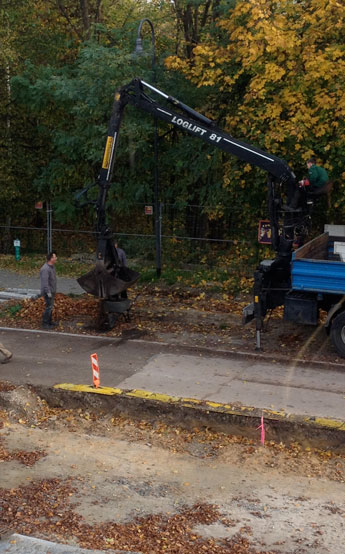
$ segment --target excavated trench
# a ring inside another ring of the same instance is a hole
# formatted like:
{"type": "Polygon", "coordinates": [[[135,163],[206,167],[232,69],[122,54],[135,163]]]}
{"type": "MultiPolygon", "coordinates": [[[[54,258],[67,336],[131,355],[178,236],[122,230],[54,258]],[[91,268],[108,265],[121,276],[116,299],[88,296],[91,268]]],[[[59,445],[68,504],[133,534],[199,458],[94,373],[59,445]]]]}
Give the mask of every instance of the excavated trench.
{"type": "Polygon", "coordinates": [[[112,411],[94,395],[86,396],[93,399],[87,406],[78,395],[68,401],[59,394],[42,400],[43,390],[38,394],[30,388],[3,384],[1,388],[1,416],[2,426],[0,430],[1,490],[0,528],[7,533],[16,532],[62,543],[113,552],[120,550],[145,554],[181,553],[188,554],[263,554],[312,552],[316,554],[343,554],[342,532],[345,513],[345,455],[329,450],[304,448],[296,442],[283,444],[270,440],[263,447],[257,437],[253,439],[198,425],[193,427],[166,420],[157,412],[150,418],[137,409],[136,418],[112,411]]]}

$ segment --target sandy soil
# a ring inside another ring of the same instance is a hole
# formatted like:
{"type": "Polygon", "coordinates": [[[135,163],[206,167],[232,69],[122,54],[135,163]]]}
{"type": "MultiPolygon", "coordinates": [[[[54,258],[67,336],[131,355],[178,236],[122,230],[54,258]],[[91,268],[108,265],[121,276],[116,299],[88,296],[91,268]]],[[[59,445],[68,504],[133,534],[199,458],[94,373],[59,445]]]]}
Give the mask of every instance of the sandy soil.
{"type": "Polygon", "coordinates": [[[296,444],[288,445],[268,443],[264,446],[252,441],[196,428],[191,432],[159,422],[153,425],[147,422],[118,418],[77,410],[53,410],[24,387],[17,388],[2,386],[3,393],[12,399],[12,408],[1,412],[3,425],[0,433],[1,499],[0,526],[8,532],[13,531],[90,548],[111,549],[119,548],[151,554],[168,553],[241,553],[258,552],[331,554],[343,554],[345,511],[345,458],[330,452],[304,450],[296,444]],[[16,413],[17,404],[25,407],[25,413],[16,413]]]}

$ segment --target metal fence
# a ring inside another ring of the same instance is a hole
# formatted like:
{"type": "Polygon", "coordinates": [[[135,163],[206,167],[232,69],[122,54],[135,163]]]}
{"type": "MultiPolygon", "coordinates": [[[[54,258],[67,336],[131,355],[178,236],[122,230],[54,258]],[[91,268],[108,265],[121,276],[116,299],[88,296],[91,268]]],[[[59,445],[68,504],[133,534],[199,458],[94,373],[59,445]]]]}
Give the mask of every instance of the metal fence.
{"type": "MultiPolygon", "coordinates": [[[[245,272],[251,272],[260,257],[263,249],[257,242],[257,220],[250,227],[241,220],[241,213],[229,207],[215,207],[213,211],[209,207],[190,205],[180,208],[173,205],[162,205],[160,232],[161,253],[163,265],[170,264],[177,268],[183,268],[191,264],[202,264],[210,266],[223,262],[225,265],[229,259],[236,261],[235,266],[245,272]]],[[[96,233],[91,229],[76,229],[51,225],[41,227],[18,225],[0,222],[0,253],[14,253],[13,240],[20,240],[22,256],[35,253],[44,255],[51,247],[58,252],[60,256],[90,255],[95,252],[96,242],[96,233]]],[[[129,259],[134,259],[155,266],[156,260],[157,235],[154,223],[154,215],[150,206],[138,205],[128,214],[113,214],[109,219],[110,226],[121,247],[125,249],[129,259]]],[[[50,222],[55,218],[49,214],[50,222]]]]}

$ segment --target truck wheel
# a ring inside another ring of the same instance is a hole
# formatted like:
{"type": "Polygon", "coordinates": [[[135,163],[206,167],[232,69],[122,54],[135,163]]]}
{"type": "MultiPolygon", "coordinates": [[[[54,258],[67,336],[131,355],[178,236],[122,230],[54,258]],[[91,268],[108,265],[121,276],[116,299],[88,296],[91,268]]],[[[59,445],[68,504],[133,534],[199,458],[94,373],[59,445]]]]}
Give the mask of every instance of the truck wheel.
{"type": "Polygon", "coordinates": [[[336,349],[340,356],[345,358],[345,310],[338,315],[334,319],[331,326],[330,335],[332,341],[336,349]]]}

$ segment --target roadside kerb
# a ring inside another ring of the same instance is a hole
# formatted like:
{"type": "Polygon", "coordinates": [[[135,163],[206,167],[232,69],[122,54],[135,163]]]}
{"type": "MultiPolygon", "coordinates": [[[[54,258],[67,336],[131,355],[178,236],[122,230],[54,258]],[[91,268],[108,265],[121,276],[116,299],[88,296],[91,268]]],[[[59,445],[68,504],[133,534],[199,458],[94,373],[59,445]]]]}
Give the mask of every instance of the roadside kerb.
{"type": "Polygon", "coordinates": [[[226,404],[189,398],[179,397],[137,389],[125,390],[119,388],[105,387],[96,388],[87,385],[65,383],[47,387],[38,386],[33,387],[34,391],[52,407],[69,408],[80,408],[119,415],[125,415],[137,419],[147,419],[153,421],[162,420],[188,428],[199,427],[206,427],[229,434],[245,436],[259,441],[260,436],[259,427],[263,415],[266,433],[266,440],[272,440],[285,443],[297,442],[303,445],[323,449],[331,448],[337,451],[345,451],[345,421],[334,419],[297,415],[289,413],[236,404],[226,404]]]}
{"type": "MultiPolygon", "coordinates": [[[[7,554],[105,554],[105,550],[92,550],[81,548],[77,546],[71,546],[67,544],[63,544],[49,541],[35,537],[27,536],[18,533],[14,533],[0,541],[0,553],[7,554]]],[[[138,552],[131,551],[126,551],[116,549],[111,551],[114,554],[141,554],[138,552]]]]}

